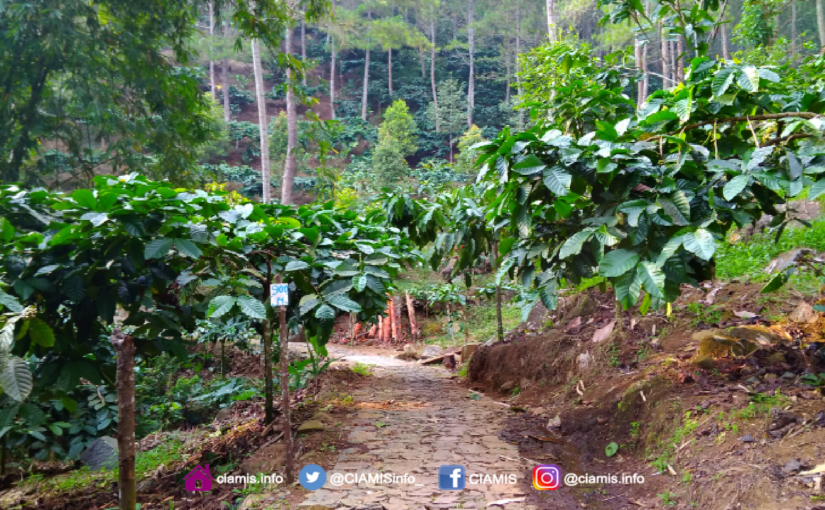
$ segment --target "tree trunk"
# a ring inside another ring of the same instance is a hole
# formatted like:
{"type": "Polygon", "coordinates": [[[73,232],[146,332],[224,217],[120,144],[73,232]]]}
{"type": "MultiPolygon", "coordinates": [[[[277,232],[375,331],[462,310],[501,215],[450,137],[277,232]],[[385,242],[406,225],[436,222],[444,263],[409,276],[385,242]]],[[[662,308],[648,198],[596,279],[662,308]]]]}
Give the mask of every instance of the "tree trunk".
{"type": "MultiPolygon", "coordinates": [[[[289,387],[289,378],[288,369],[289,365],[288,338],[286,314],[286,306],[279,306],[280,366],[281,406],[281,412],[283,423],[284,446],[286,458],[285,467],[285,479],[287,484],[292,484],[294,481],[294,455],[292,443],[291,417],[289,387]]],[[[279,274],[276,278],[277,283],[283,283],[279,274]]]]}
{"type": "MultiPolygon", "coordinates": [[[[634,48],[634,56],[637,69],[642,73],[644,68],[642,51],[643,42],[641,39],[641,34],[638,34],[635,39],[634,48]]],[[[642,83],[638,82],[636,85],[636,96],[637,110],[643,102],[644,95],[642,83]]]]}
{"type": "Polygon", "coordinates": [[[723,58],[727,61],[731,59],[729,47],[729,39],[727,23],[723,23],[720,28],[721,34],[721,46],[723,58]]]}
{"type": "Polygon", "coordinates": [[[330,100],[331,118],[334,119],[336,118],[335,109],[335,85],[336,63],[336,58],[335,41],[334,37],[330,37],[331,53],[330,80],[330,100]]]}
{"type": "Polygon", "coordinates": [[[684,81],[684,40],[682,35],[678,35],[676,42],[676,64],[675,68],[677,73],[678,80],[681,82],[684,81]]]}
{"type": "MultiPolygon", "coordinates": [[[[282,181],[282,188],[281,203],[287,205],[293,204],[293,190],[296,171],[297,127],[297,114],[292,70],[288,68],[286,74],[287,81],[286,100],[287,124],[288,131],[287,144],[287,150],[282,181]]],[[[288,28],[285,39],[286,45],[286,54],[292,54],[293,36],[292,28],[288,28]]]]}
{"type": "Polygon", "coordinates": [[[422,79],[426,77],[425,59],[424,61],[424,58],[423,51],[420,47],[418,50],[421,68],[422,79]]]}
{"type": "Polygon", "coordinates": [[[663,88],[665,89],[669,88],[672,84],[670,81],[669,67],[669,43],[666,39],[664,28],[661,24],[659,27],[660,44],[661,48],[661,73],[663,77],[663,88]]]}
{"type": "Polygon", "coordinates": [[[510,105],[511,83],[511,63],[509,54],[505,54],[504,56],[506,71],[506,85],[505,104],[510,105]]]}
{"type": "Polygon", "coordinates": [[[798,35],[797,20],[797,5],[796,0],[790,0],[791,8],[791,24],[790,28],[791,42],[791,49],[792,55],[796,56],[797,48],[797,39],[798,35]]]}
{"type": "Polygon", "coordinates": [[[393,296],[392,301],[393,305],[394,325],[394,334],[395,338],[398,342],[402,341],[403,331],[401,325],[402,322],[401,317],[401,299],[393,296]]]}
{"type": "Polygon", "coordinates": [[[820,47],[825,47],[825,0],[815,0],[816,4],[816,12],[818,32],[819,33],[820,47]]]}
{"type": "Polygon", "coordinates": [[[642,89],[643,103],[639,103],[642,105],[648,96],[649,92],[649,75],[647,74],[648,68],[647,60],[648,58],[648,48],[649,44],[645,43],[642,48],[642,72],[645,73],[642,83],[642,89]]]}
{"type": "MultiPolygon", "coordinates": [[[[521,101],[521,88],[520,65],[519,57],[521,41],[520,34],[521,19],[520,18],[520,3],[516,2],[516,31],[515,68],[517,83],[517,90],[519,97],[519,101],[521,101]]],[[[519,108],[518,113],[518,127],[519,131],[523,130],[524,122],[524,108],[519,108]]]]}
{"type": "Polygon", "coordinates": [[[117,390],[118,418],[118,468],[119,510],[135,510],[137,503],[137,495],[135,469],[135,396],[134,365],[135,348],[132,337],[123,333],[119,330],[115,330],[109,339],[117,352],[116,384],[117,390]]]}
{"type": "Polygon", "coordinates": [[[367,121],[367,112],[368,90],[369,71],[370,55],[370,50],[367,48],[365,56],[365,61],[363,82],[362,103],[362,120],[367,121]]]}
{"type": "Polygon", "coordinates": [[[389,94],[391,97],[393,93],[393,89],[392,66],[392,47],[388,51],[388,84],[389,94]]]}
{"type": "Polygon", "coordinates": [[[438,101],[435,77],[435,58],[436,54],[435,37],[435,8],[433,3],[430,22],[431,42],[431,51],[430,74],[434,108],[435,112],[435,128],[436,132],[440,131],[440,121],[438,113],[438,101]]]}
{"type": "Polygon", "coordinates": [[[474,73],[474,27],[473,23],[474,5],[474,0],[468,0],[468,23],[467,27],[468,37],[469,61],[468,95],[467,97],[468,111],[467,115],[468,119],[468,128],[472,128],[473,122],[474,98],[475,94],[474,73]]]}
{"type": "MultiPolygon", "coordinates": [[[[209,70],[210,76],[210,90],[213,100],[217,100],[216,91],[215,73],[214,62],[211,57],[211,47],[210,50],[209,70]]],[[[213,43],[212,37],[214,36],[214,4],[211,0],[208,5],[209,23],[210,47],[213,43]]]]}
{"type": "MultiPolygon", "coordinates": [[[[229,64],[228,63],[228,58],[224,57],[222,63],[222,78],[221,76],[222,84],[223,99],[224,111],[224,118],[227,123],[230,121],[230,105],[229,96],[228,73],[229,64]]],[[[224,37],[228,39],[229,33],[229,22],[227,21],[224,28],[224,37]]]]}
{"type": "Polygon", "coordinates": [[[378,316],[378,322],[376,336],[376,340],[381,341],[383,341],[384,335],[384,322],[385,322],[382,316],[378,316]]]}
{"type": "Polygon", "coordinates": [[[557,34],[555,8],[555,0],[545,0],[547,19],[548,36],[550,43],[555,43],[557,39],[557,34]]]}
{"type": "MultiPolygon", "coordinates": [[[[305,32],[306,24],[305,19],[301,19],[301,44],[302,62],[305,66],[307,61],[306,54],[306,36],[305,32]]],[[[306,86],[307,84],[307,75],[304,71],[302,81],[303,85],[306,86]]]]}
{"type": "Polygon", "coordinates": [[[407,293],[405,290],[405,294],[411,334],[411,341],[415,342],[417,335],[417,326],[415,316],[415,311],[413,301],[410,296],[408,291],[407,293]]]}
{"type": "Polygon", "coordinates": [[[268,146],[268,119],[266,109],[266,102],[263,78],[263,72],[260,55],[259,42],[257,39],[252,39],[252,52],[254,73],[256,90],[256,100],[258,107],[259,126],[260,138],[261,167],[262,189],[263,187],[262,199],[263,203],[270,203],[271,199],[270,194],[270,160],[268,146]]]}
{"type": "MultiPolygon", "coordinates": [[[[268,312],[266,317],[263,322],[262,337],[264,365],[265,399],[265,416],[264,423],[268,424],[272,423],[275,417],[274,408],[274,394],[272,364],[272,326],[270,317],[268,312]]],[[[271,275],[268,271],[266,281],[263,290],[263,303],[268,311],[270,307],[270,293],[271,275]]]]}
{"type": "MultiPolygon", "coordinates": [[[[495,291],[496,315],[497,325],[497,336],[499,341],[503,341],[504,337],[502,309],[502,293],[500,284],[497,284],[495,291]]],[[[492,263],[494,276],[498,273],[499,266],[498,259],[498,249],[499,245],[497,242],[492,245],[492,263]]]]}

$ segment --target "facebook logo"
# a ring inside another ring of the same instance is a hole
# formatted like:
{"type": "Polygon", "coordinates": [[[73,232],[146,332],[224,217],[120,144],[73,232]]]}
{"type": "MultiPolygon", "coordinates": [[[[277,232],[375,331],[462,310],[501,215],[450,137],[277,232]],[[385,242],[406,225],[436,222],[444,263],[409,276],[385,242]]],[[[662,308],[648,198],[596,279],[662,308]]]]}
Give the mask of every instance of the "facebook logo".
{"type": "Polygon", "coordinates": [[[465,473],[465,468],[460,465],[443,465],[439,467],[438,476],[438,481],[439,489],[444,490],[463,490],[466,484],[465,473]]]}

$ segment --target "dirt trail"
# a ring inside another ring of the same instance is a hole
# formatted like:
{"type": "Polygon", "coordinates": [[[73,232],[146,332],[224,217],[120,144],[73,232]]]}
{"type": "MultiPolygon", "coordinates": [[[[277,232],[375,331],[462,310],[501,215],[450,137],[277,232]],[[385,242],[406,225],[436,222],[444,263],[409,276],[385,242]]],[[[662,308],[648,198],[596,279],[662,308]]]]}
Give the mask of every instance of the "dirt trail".
{"type": "Polygon", "coordinates": [[[441,367],[428,367],[391,358],[333,346],[330,355],[347,362],[373,365],[370,384],[353,395],[357,409],[349,426],[344,429],[342,439],[354,445],[342,451],[323,488],[311,494],[299,507],[317,510],[345,508],[398,510],[419,509],[487,508],[490,502],[505,500],[521,500],[488,507],[520,510],[536,508],[522,502],[529,489],[527,482],[532,465],[519,459],[517,448],[497,438],[508,412],[505,407],[485,397],[475,400],[468,398],[468,391],[449,379],[449,373],[441,367]],[[465,466],[468,479],[471,474],[514,475],[515,484],[469,484],[461,491],[445,491],[438,488],[438,467],[449,464],[465,466]],[[386,485],[363,482],[335,487],[330,480],[333,473],[389,473],[402,476],[406,473],[415,478],[414,484],[395,483],[386,485]]]}

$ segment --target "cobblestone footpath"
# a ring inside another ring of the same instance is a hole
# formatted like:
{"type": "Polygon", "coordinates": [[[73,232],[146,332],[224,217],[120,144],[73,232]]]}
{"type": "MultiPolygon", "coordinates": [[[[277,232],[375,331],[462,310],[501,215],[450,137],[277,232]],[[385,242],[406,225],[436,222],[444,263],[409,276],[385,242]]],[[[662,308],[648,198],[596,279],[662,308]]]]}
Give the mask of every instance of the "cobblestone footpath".
{"type": "MultiPolygon", "coordinates": [[[[517,449],[496,436],[506,415],[506,407],[485,397],[478,400],[469,399],[467,390],[450,380],[448,372],[440,367],[429,367],[381,356],[346,355],[344,360],[374,365],[371,385],[353,394],[358,411],[349,427],[345,428],[343,439],[357,446],[343,450],[324,487],[310,495],[299,507],[305,510],[346,509],[368,510],[437,509],[489,509],[523,510],[535,508],[524,503],[524,481],[532,466],[519,459],[517,449]],[[516,484],[489,483],[472,485],[468,482],[462,491],[445,491],[438,488],[438,467],[449,464],[465,466],[468,479],[470,474],[515,475],[516,484]],[[332,473],[387,473],[415,478],[415,484],[392,483],[386,485],[367,482],[334,486],[331,482],[332,473]],[[489,506],[494,501],[502,504],[489,506]]],[[[343,350],[332,355],[353,354],[343,350]]]]}

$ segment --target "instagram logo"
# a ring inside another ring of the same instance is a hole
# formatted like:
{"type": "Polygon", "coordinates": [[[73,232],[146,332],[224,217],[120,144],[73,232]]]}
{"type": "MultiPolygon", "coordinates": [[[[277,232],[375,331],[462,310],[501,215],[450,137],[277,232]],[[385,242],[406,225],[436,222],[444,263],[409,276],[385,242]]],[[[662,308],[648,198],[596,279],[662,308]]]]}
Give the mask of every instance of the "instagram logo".
{"type": "Polygon", "coordinates": [[[537,490],[556,490],[560,484],[560,469],[554,465],[539,465],[534,467],[532,479],[533,481],[533,487],[537,490]]]}

